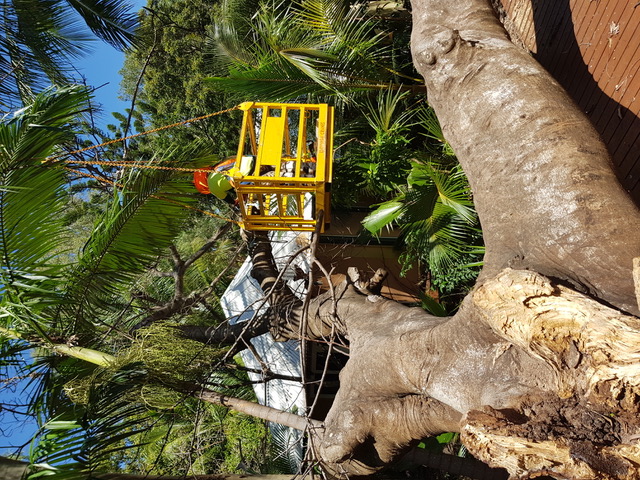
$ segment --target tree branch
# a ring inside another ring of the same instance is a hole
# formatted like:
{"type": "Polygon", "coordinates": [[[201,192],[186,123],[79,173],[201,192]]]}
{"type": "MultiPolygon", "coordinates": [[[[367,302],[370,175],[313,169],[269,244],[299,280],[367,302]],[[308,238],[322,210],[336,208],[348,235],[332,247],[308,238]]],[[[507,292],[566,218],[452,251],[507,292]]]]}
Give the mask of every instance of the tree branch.
{"type": "Polygon", "coordinates": [[[184,262],[183,267],[186,271],[192,264],[200,258],[206,253],[225,235],[230,231],[233,224],[231,222],[227,222],[203,245],[192,255],[184,262]]]}
{"type": "Polygon", "coordinates": [[[269,326],[266,320],[259,319],[253,321],[230,324],[228,320],[221,324],[215,327],[211,327],[188,325],[176,326],[182,332],[186,338],[208,344],[232,344],[237,342],[244,343],[249,343],[252,338],[268,333],[269,326]]]}
{"type": "Polygon", "coordinates": [[[226,224],[193,255],[185,261],[181,257],[176,247],[172,245],[170,250],[174,265],[172,272],[155,272],[156,276],[170,277],[174,279],[174,296],[171,301],[153,308],[151,313],[136,324],[130,331],[145,327],[155,322],[169,318],[174,315],[189,312],[196,304],[206,304],[206,298],[212,294],[215,287],[234,264],[242,246],[239,246],[231,259],[218,275],[212,280],[207,288],[200,292],[193,292],[188,296],[184,297],[184,276],[187,270],[212,247],[225,234],[229,231],[231,223],[226,224]]]}

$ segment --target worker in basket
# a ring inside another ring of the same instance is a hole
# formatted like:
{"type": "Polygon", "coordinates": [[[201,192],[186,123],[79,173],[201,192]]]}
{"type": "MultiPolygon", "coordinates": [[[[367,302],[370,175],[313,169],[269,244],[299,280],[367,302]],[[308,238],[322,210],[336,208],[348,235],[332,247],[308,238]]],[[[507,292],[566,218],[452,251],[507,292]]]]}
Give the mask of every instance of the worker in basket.
{"type": "MultiPolygon", "coordinates": [[[[197,190],[204,194],[212,194],[230,204],[234,206],[237,202],[237,197],[233,177],[233,171],[236,167],[236,157],[232,156],[227,158],[221,162],[212,167],[206,167],[194,173],[194,183],[197,190]]],[[[238,169],[243,176],[247,176],[252,174],[255,167],[255,155],[243,156],[239,169],[238,169]]]]}

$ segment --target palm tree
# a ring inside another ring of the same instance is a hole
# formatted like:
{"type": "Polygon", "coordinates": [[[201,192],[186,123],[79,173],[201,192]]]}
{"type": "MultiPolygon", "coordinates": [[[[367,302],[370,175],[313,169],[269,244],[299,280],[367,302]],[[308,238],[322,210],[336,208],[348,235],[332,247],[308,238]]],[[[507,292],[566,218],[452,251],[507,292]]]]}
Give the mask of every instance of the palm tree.
{"type": "MultiPolygon", "coordinates": [[[[423,162],[414,160],[405,185],[398,186],[398,194],[392,199],[382,203],[364,219],[363,226],[375,235],[385,228],[397,227],[402,231],[399,240],[403,244],[404,252],[401,257],[406,269],[417,263],[423,264],[427,272],[427,290],[441,293],[454,294],[454,302],[447,302],[450,308],[456,308],[458,294],[476,278],[483,253],[481,232],[466,177],[459,165],[436,157],[423,162]]],[[[424,307],[436,314],[445,312],[426,297],[424,307]]]]}
{"type": "MultiPolygon", "coordinates": [[[[171,170],[131,169],[121,180],[121,185],[107,206],[103,215],[87,240],[82,252],[72,252],[73,262],[62,264],[64,238],[70,234],[63,220],[68,196],[65,161],[47,159],[66,140],[73,136],[67,125],[86,109],[89,96],[86,89],[76,86],[58,89],[50,89],[36,96],[33,103],[0,125],[0,142],[3,146],[0,156],[0,282],[4,287],[2,302],[10,302],[13,311],[20,306],[24,315],[15,315],[12,321],[21,322],[15,329],[21,331],[25,328],[47,339],[51,331],[64,338],[70,335],[93,335],[104,326],[104,314],[119,312],[120,303],[113,300],[119,285],[125,285],[146,269],[150,262],[168,247],[189,213],[185,206],[195,205],[197,198],[193,195],[190,179],[171,170]],[[97,312],[102,312],[102,322],[95,322],[97,312]],[[32,296],[37,302],[29,303],[32,296]]],[[[177,166],[211,163],[211,158],[202,145],[195,142],[191,145],[165,152],[161,160],[177,166]]]]}
{"type": "Polygon", "coordinates": [[[412,75],[409,57],[404,57],[400,46],[396,45],[388,31],[380,30],[381,24],[366,16],[366,8],[341,0],[302,0],[297,3],[262,2],[251,20],[237,13],[242,11],[233,2],[228,2],[224,20],[215,26],[211,44],[211,54],[216,70],[228,75],[213,77],[208,80],[213,88],[267,101],[289,99],[304,95],[337,95],[341,100],[362,93],[389,89],[422,92],[421,80],[412,75]]]}
{"type": "Polygon", "coordinates": [[[415,161],[407,180],[407,184],[395,198],[381,204],[364,220],[364,225],[370,232],[375,233],[392,224],[398,225],[403,231],[403,237],[410,249],[420,252],[420,257],[435,267],[442,267],[453,263],[464,254],[476,249],[467,244],[472,235],[473,229],[477,229],[477,216],[473,208],[468,184],[462,171],[458,165],[446,168],[435,162],[424,163],[415,161]]]}
{"type": "Polygon", "coordinates": [[[33,97],[34,93],[49,84],[64,84],[68,82],[70,60],[77,58],[87,51],[95,37],[119,49],[127,48],[134,43],[137,18],[128,5],[120,0],[12,0],[3,2],[0,8],[0,73],[0,111],[8,112],[16,108],[24,101],[33,97]]]}
{"type": "MultiPolygon", "coordinates": [[[[24,375],[32,377],[30,411],[40,422],[39,440],[31,453],[31,463],[51,470],[60,479],[81,477],[110,461],[122,449],[136,446],[166,409],[172,410],[192,398],[245,411],[262,419],[275,413],[242,398],[222,397],[242,389],[242,382],[223,385],[220,366],[227,349],[183,339],[179,329],[158,323],[131,334],[130,329],[147,315],[130,291],[141,288],[144,275],[152,265],[161,268],[161,255],[171,247],[174,257],[181,254],[173,244],[181,231],[197,200],[190,177],[170,169],[133,169],[122,175],[111,199],[78,253],[66,251],[66,239],[79,232],[70,232],[64,220],[68,197],[66,162],[57,157],[60,145],[72,137],[70,126],[87,107],[89,95],[85,88],[77,86],[46,90],[36,96],[32,104],[0,122],[0,262],[0,337],[2,341],[3,365],[22,362],[24,375]],[[217,369],[217,392],[209,390],[212,369],[217,369]],[[28,350],[30,357],[18,356],[28,350]]],[[[173,167],[211,164],[212,158],[201,144],[197,143],[172,149],[149,163],[169,161],[173,167]]],[[[214,246],[226,251],[218,242],[211,241],[194,257],[178,264],[200,266],[196,260],[214,246]]],[[[196,276],[210,277],[220,274],[199,267],[196,276]]],[[[179,283],[197,283],[196,279],[184,274],[179,283]]],[[[183,306],[175,311],[184,316],[192,311],[183,306]]],[[[157,277],[161,284],[166,278],[157,277]]]]}

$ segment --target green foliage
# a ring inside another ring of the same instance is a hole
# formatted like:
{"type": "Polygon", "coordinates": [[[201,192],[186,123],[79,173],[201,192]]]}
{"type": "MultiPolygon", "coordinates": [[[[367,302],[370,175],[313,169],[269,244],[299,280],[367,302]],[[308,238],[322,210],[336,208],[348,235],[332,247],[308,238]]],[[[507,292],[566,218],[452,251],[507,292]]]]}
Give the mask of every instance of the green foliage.
{"type": "MultiPolygon", "coordinates": [[[[137,131],[165,125],[225,109],[233,105],[225,96],[206,87],[203,78],[212,73],[206,62],[205,44],[209,28],[221,14],[215,2],[200,0],[159,0],[141,14],[139,34],[145,46],[127,54],[124,67],[121,73],[123,77],[122,89],[125,99],[133,98],[140,75],[143,74],[143,80],[137,93],[136,107],[133,113],[134,126],[137,131]]],[[[215,117],[138,139],[136,148],[146,155],[166,149],[175,144],[185,145],[197,139],[208,144],[211,149],[223,157],[236,152],[240,115],[236,112],[219,117],[215,117]]],[[[116,136],[132,130],[126,126],[126,118],[118,116],[119,125],[113,125],[113,132],[116,136]]]]}
{"type": "Polygon", "coordinates": [[[75,406],[67,409],[43,425],[38,436],[39,440],[32,445],[29,456],[32,470],[26,479],[31,480],[45,476],[58,480],[74,480],[86,479],[90,473],[109,461],[110,457],[127,446],[120,443],[141,429],[139,415],[145,415],[146,409],[138,404],[131,403],[127,394],[133,384],[137,383],[145,373],[136,365],[130,365],[113,375],[107,385],[98,385],[89,391],[86,405],[82,407],[75,406]]]}
{"type": "MultiPolygon", "coordinates": [[[[382,203],[364,219],[363,226],[375,235],[385,228],[398,227],[401,231],[400,240],[405,248],[400,258],[405,270],[420,262],[425,265],[430,279],[430,288],[436,288],[441,294],[453,296],[452,302],[447,302],[450,308],[457,306],[457,296],[471,286],[477,276],[483,252],[481,234],[468,183],[464,174],[443,135],[439,124],[432,109],[419,107],[414,110],[407,110],[394,122],[392,111],[398,109],[399,98],[386,97],[386,102],[378,101],[386,108],[381,108],[379,116],[370,115],[378,124],[389,125],[387,131],[404,143],[409,143],[404,135],[410,125],[409,118],[417,119],[416,125],[425,128],[415,130],[429,141],[422,149],[433,153],[429,156],[414,151],[405,185],[398,181],[391,183],[389,174],[374,179],[387,185],[387,192],[397,192],[393,198],[382,203]]],[[[440,309],[434,305],[424,305],[437,315],[440,309]]],[[[384,163],[379,160],[373,164],[381,171],[384,163]]],[[[402,158],[397,154],[391,158],[402,158]]],[[[404,155],[411,155],[410,151],[404,155]]]]}
{"type": "Polygon", "coordinates": [[[429,139],[435,141],[437,146],[439,146],[441,151],[439,153],[445,158],[454,158],[455,154],[449,143],[447,141],[444,136],[439,122],[433,109],[428,108],[419,110],[417,115],[418,123],[424,127],[423,135],[429,139]]]}
{"type": "Polygon", "coordinates": [[[432,286],[437,288],[443,293],[451,293],[464,288],[473,282],[478,272],[477,266],[469,265],[481,261],[481,237],[466,178],[458,165],[448,166],[432,162],[426,163],[414,162],[410,174],[407,179],[407,184],[395,198],[379,205],[362,223],[372,234],[392,225],[397,225],[401,230],[401,239],[406,247],[401,257],[405,267],[409,267],[415,262],[425,262],[431,274],[432,286]]]}
{"type": "MultiPolygon", "coordinates": [[[[128,283],[145,271],[152,261],[170,245],[173,239],[180,231],[189,213],[187,207],[197,202],[190,179],[177,175],[172,170],[130,169],[122,181],[123,187],[116,191],[104,215],[100,217],[78,260],[69,274],[69,281],[66,287],[64,313],[77,320],[68,326],[75,334],[94,317],[121,307],[117,299],[122,285],[128,283]]],[[[175,166],[197,163],[208,163],[206,156],[198,144],[192,144],[185,147],[176,147],[161,159],[175,166]]],[[[161,163],[158,159],[150,165],[161,163]]]]}
{"type": "Polygon", "coordinates": [[[432,297],[423,293],[421,296],[421,307],[433,315],[441,317],[449,316],[449,312],[443,303],[438,301],[432,297]]]}
{"type": "MultiPolygon", "coordinates": [[[[77,376],[64,383],[64,392],[71,401],[44,425],[31,451],[31,461],[35,468],[29,480],[45,474],[55,479],[86,478],[90,471],[124,471],[136,473],[172,474],[178,471],[200,474],[213,471],[242,473],[246,468],[260,469],[269,459],[270,453],[265,422],[230,411],[221,406],[204,404],[181,393],[183,382],[201,382],[210,376],[214,365],[226,352],[222,349],[187,340],[170,324],[155,324],[140,333],[129,348],[108,367],[99,367],[80,375],[79,369],[72,369],[77,376]]],[[[215,375],[218,382],[227,382],[229,392],[253,399],[252,389],[237,384],[238,380],[218,371],[215,375]]],[[[247,382],[246,376],[239,381],[247,382]]]]}
{"type": "MultiPolygon", "coordinates": [[[[360,136],[369,135],[368,141],[351,144],[337,160],[335,164],[334,187],[332,193],[337,203],[344,205],[358,200],[363,194],[375,198],[385,198],[396,189],[398,184],[404,184],[410,167],[410,160],[415,153],[412,147],[413,139],[410,133],[413,125],[412,119],[421,107],[407,103],[410,95],[398,90],[388,90],[377,93],[375,102],[367,100],[362,103],[363,118],[368,126],[368,131],[361,127],[354,132],[360,136]]],[[[353,133],[346,129],[345,135],[353,133]]]]}
{"type": "Polygon", "coordinates": [[[0,302],[0,318],[6,328],[24,328],[36,330],[44,338],[48,338],[47,329],[42,315],[45,309],[58,304],[61,295],[54,287],[63,267],[56,261],[56,255],[64,243],[67,233],[63,220],[66,195],[65,187],[66,177],[63,169],[54,166],[44,167],[41,162],[56,151],[57,144],[69,139],[68,123],[87,107],[88,95],[86,89],[78,87],[68,87],[61,89],[51,89],[37,96],[32,104],[0,123],[0,143],[3,147],[0,153],[0,284],[2,288],[0,302]]]}
{"type": "Polygon", "coordinates": [[[343,100],[371,91],[387,90],[391,83],[404,90],[404,83],[416,83],[410,63],[400,66],[396,65],[399,49],[385,25],[366,16],[365,7],[340,0],[302,0],[295,3],[262,2],[255,15],[240,17],[232,12],[216,22],[211,41],[211,55],[214,69],[228,72],[227,76],[210,77],[209,83],[213,88],[236,94],[240,99],[269,101],[286,100],[304,95],[311,96],[335,95],[343,100]],[[399,71],[408,68],[410,76],[399,71]]]}
{"type": "MultiPolygon", "coordinates": [[[[115,451],[136,445],[138,428],[149,428],[156,411],[174,408],[184,400],[184,395],[176,392],[181,382],[207,381],[215,364],[219,370],[224,350],[183,339],[174,328],[160,324],[131,335],[126,331],[151,309],[132,300],[132,286],[140,287],[151,265],[159,266],[175,242],[175,254],[192,255],[220,226],[220,221],[190,220],[197,235],[190,237],[184,228],[198,200],[189,176],[171,170],[133,169],[124,172],[103,206],[104,194],[89,198],[71,193],[67,187],[69,177],[61,162],[42,160],[60,152],[60,145],[72,137],[70,127],[87,106],[88,94],[83,88],[71,87],[43,92],[33,103],[0,124],[3,148],[0,154],[0,282],[3,286],[0,299],[0,327],[14,338],[10,344],[3,341],[4,366],[16,364],[20,350],[30,349],[33,361],[20,372],[31,376],[31,412],[41,420],[42,426],[31,459],[47,468],[33,472],[34,477],[56,473],[56,478],[74,478],[111,461],[115,451]],[[110,368],[99,368],[81,360],[50,353],[53,344],[98,348],[118,359],[110,368]],[[70,231],[81,224],[86,232],[70,231]],[[69,237],[84,243],[81,249],[69,237]],[[115,395],[119,401],[104,402],[115,395]]],[[[234,247],[228,242],[219,242],[195,262],[184,280],[184,294],[208,286],[229,263],[229,258],[215,258],[214,247],[220,254],[234,247]]],[[[182,146],[175,146],[149,160],[147,165],[198,166],[211,164],[214,159],[199,141],[182,146]]],[[[235,394],[240,387],[235,380],[222,390],[235,394]]],[[[226,285],[212,285],[212,293],[221,293],[226,285]]]]}
{"type": "MultiPolygon", "coordinates": [[[[465,293],[470,290],[475,283],[480,269],[482,265],[482,257],[485,251],[480,247],[472,247],[466,252],[459,257],[456,262],[443,265],[432,265],[430,269],[432,287],[437,289],[445,297],[449,295],[460,297],[460,293],[465,293]]],[[[477,232],[468,239],[469,246],[480,245],[482,241],[480,232],[477,232]]]]}
{"type": "Polygon", "coordinates": [[[442,451],[445,446],[459,440],[459,434],[452,432],[447,432],[436,436],[429,437],[418,444],[418,448],[423,448],[434,451],[442,451]]]}
{"type": "Polygon", "coordinates": [[[80,56],[88,50],[90,42],[97,37],[119,49],[131,46],[135,40],[134,31],[137,21],[129,6],[120,0],[54,0],[44,1],[22,0],[3,1],[0,19],[0,69],[3,77],[0,83],[0,112],[7,112],[18,107],[22,102],[31,100],[37,91],[49,84],[64,84],[69,82],[69,74],[73,71],[70,67],[71,60],[80,56]]]}
{"type": "Polygon", "coordinates": [[[457,165],[447,172],[432,163],[414,163],[408,181],[409,187],[401,198],[402,204],[397,218],[402,218],[402,226],[406,241],[412,248],[428,252],[426,259],[431,265],[440,266],[451,264],[469,249],[467,242],[471,229],[476,226],[477,220],[471,202],[469,189],[462,171],[457,165]]]}
{"type": "Polygon", "coordinates": [[[136,443],[136,447],[115,452],[102,470],[112,472],[124,471],[135,474],[172,475],[179,471],[194,475],[214,472],[225,473],[242,473],[263,471],[270,461],[270,451],[267,428],[264,422],[248,416],[229,411],[223,407],[198,403],[186,398],[182,403],[175,405],[174,409],[148,417],[146,430],[130,437],[128,441],[136,443]]]}
{"type": "Polygon", "coordinates": [[[139,361],[144,363],[146,368],[154,378],[166,381],[169,386],[171,381],[181,381],[192,382],[201,381],[210,375],[211,366],[214,365],[222,359],[227,349],[201,343],[184,338],[175,327],[169,324],[158,322],[141,330],[127,350],[126,356],[129,362],[139,361]]]}

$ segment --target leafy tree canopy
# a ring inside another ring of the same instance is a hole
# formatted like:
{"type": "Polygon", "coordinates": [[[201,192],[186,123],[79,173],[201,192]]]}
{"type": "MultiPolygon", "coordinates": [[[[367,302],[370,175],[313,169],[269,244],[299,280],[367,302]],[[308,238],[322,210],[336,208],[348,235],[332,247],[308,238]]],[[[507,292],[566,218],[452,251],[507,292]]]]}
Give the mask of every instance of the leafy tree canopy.
{"type": "Polygon", "coordinates": [[[2,3],[0,19],[0,69],[3,73],[0,85],[0,112],[7,112],[19,108],[21,101],[30,99],[41,89],[51,83],[60,84],[69,83],[73,60],[86,53],[96,37],[119,49],[132,46],[136,38],[134,34],[137,18],[127,2],[120,0],[55,0],[49,1],[11,0],[2,3]]]}

